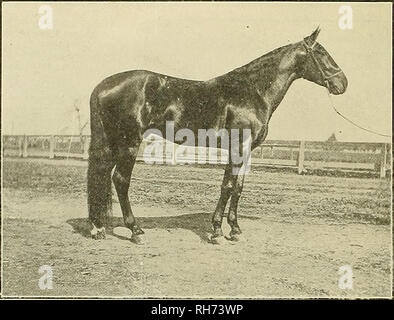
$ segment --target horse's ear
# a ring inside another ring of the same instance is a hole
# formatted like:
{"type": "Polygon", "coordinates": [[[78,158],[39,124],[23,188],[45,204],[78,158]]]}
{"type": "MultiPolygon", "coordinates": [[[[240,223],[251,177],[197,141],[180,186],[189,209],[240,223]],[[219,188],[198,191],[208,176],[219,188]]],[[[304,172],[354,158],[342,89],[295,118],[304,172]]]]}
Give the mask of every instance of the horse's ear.
{"type": "Polygon", "coordinates": [[[312,44],[315,42],[320,32],[320,28],[319,25],[316,29],[311,35],[306,38],[308,41],[309,42],[312,44]]]}

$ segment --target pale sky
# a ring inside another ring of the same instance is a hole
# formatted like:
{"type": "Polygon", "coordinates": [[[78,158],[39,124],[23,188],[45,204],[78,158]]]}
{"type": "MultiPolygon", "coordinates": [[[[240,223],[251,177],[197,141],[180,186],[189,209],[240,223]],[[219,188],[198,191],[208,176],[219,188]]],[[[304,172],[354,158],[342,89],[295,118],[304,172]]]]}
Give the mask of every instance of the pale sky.
{"type": "MultiPolygon", "coordinates": [[[[128,70],[144,69],[189,79],[207,80],[230,71],[278,47],[301,40],[320,25],[322,31],[318,39],[346,74],[349,84],[347,93],[332,97],[336,107],[345,115],[361,125],[385,134],[391,134],[391,80],[391,3],[350,3],[353,11],[353,30],[341,30],[338,25],[340,3],[111,3],[49,3],[53,10],[53,30],[41,30],[38,25],[40,2],[28,3],[3,3],[2,66],[2,134],[48,134],[71,133],[76,125],[74,103],[78,101],[83,122],[89,118],[89,97],[94,87],[108,75],[128,70]]],[[[271,119],[268,139],[304,140],[326,140],[334,131],[340,141],[383,141],[390,142],[392,138],[384,138],[361,131],[337,116],[331,107],[325,89],[305,80],[296,80],[271,119]]]]}

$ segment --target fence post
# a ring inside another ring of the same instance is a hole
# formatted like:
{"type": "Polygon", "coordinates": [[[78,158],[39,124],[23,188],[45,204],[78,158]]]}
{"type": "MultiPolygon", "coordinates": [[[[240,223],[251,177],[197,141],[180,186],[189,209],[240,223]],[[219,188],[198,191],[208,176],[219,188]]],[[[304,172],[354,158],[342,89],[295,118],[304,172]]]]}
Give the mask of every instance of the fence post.
{"type": "Polygon", "coordinates": [[[87,136],[83,137],[83,159],[86,160],[87,160],[89,156],[88,157],[89,144],[89,140],[87,136]]]}
{"type": "Polygon", "coordinates": [[[302,174],[304,170],[304,166],[305,150],[305,141],[300,141],[299,151],[297,163],[298,170],[298,174],[302,174]]]}
{"type": "Polygon", "coordinates": [[[28,157],[28,150],[27,152],[28,146],[28,136],[26,135],[24,135],[23,140],[22,156],[24,158],[28,157]]]}
{"type": "Polygon", "coordinates": [[[176,163],[176,154],[177,144],[173,143],[172,150],[172,164],[175,165],[176,163]]]}
{"type": "Polygon", "coordinates": [[[21,157],[23,156],[23,137],[18,137],[18,156],[21,157]]]}
{"type": "Polygon", "coordinates": [[[55,138],[52,134],[49,139],[49,157],[50,159],[54,159],[55,153],[54,155],[55,147],[55,138]]]}
{"type": "Polygon", "coordinates": [[[384,143],[382,149],[381,154],[380,171],[380,178],[385,178],[386,174],[386,164],[387,152],[387,148],[386,143],[384,143]]]}

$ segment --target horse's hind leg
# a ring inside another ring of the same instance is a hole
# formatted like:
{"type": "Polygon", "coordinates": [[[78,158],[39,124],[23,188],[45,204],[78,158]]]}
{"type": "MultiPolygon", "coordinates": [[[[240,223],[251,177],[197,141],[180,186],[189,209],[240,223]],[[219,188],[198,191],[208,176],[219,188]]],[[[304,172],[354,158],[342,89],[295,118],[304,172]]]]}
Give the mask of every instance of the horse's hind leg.
{"type": "Polygon", "coordinates": [[[139,227],[133,214],[129,200],[128,193],[132,171],[135,163],[139,147],[139,143],[137,145],[131,148],[122,147],[119,151],[116,165],[114,173],[112,178],[117,192],[124,220],[125,226],[132,231],[132,241],[138,243],[142,243],[143,241],[142,236],[144,233],[140,227],[139,227]]]}
{"type": "MultiPolygon", "coordinates": [[[[101,239],[105,238],[105,226],[108,222],[107,219],[110,215],[112,208],[111,185],[111,172],[114,165],[111,151],[106,147],[95,149],[98,146],[93,146],[90,150],[88,169],[88,199],[89,219],[93,226],[91,233],[92,237],[96,239],[101,239]]],[[[92,143],[95,144],[94,137],[92,143]]]]}
{"type": "Polygon", "coordinates": [[[92,237],[98,239],[105,238],[105,225],[112,209],[111,184],[111,172],[115,164],[114,159],[113,151],[103,127],[99,114],[99,106],[96,95],[92,93],[91,102],[91,140],[89,150],[89,154],[87,180],[88,203],[89,219],[93,226],[91,233],[92,237]]]}

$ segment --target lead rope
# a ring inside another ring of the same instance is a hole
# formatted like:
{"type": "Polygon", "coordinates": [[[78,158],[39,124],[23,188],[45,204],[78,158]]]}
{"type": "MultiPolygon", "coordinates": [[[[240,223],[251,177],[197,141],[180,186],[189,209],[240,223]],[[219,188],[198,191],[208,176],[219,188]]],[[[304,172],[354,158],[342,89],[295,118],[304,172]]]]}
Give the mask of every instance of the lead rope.
{"type": "Polygon", "coordinates": [[[385,137],[391,137],[391,135],[383,134],[372,130],[361,126],[356,123],[350,119],[345,116],[336,109],[334,104],[330,93],[328,87],[326,87],[327,91],[327,94],[330,101],[331,106],[336,113],[341,117],[353,125],[363,130],[373,134],[385,137]]]}

